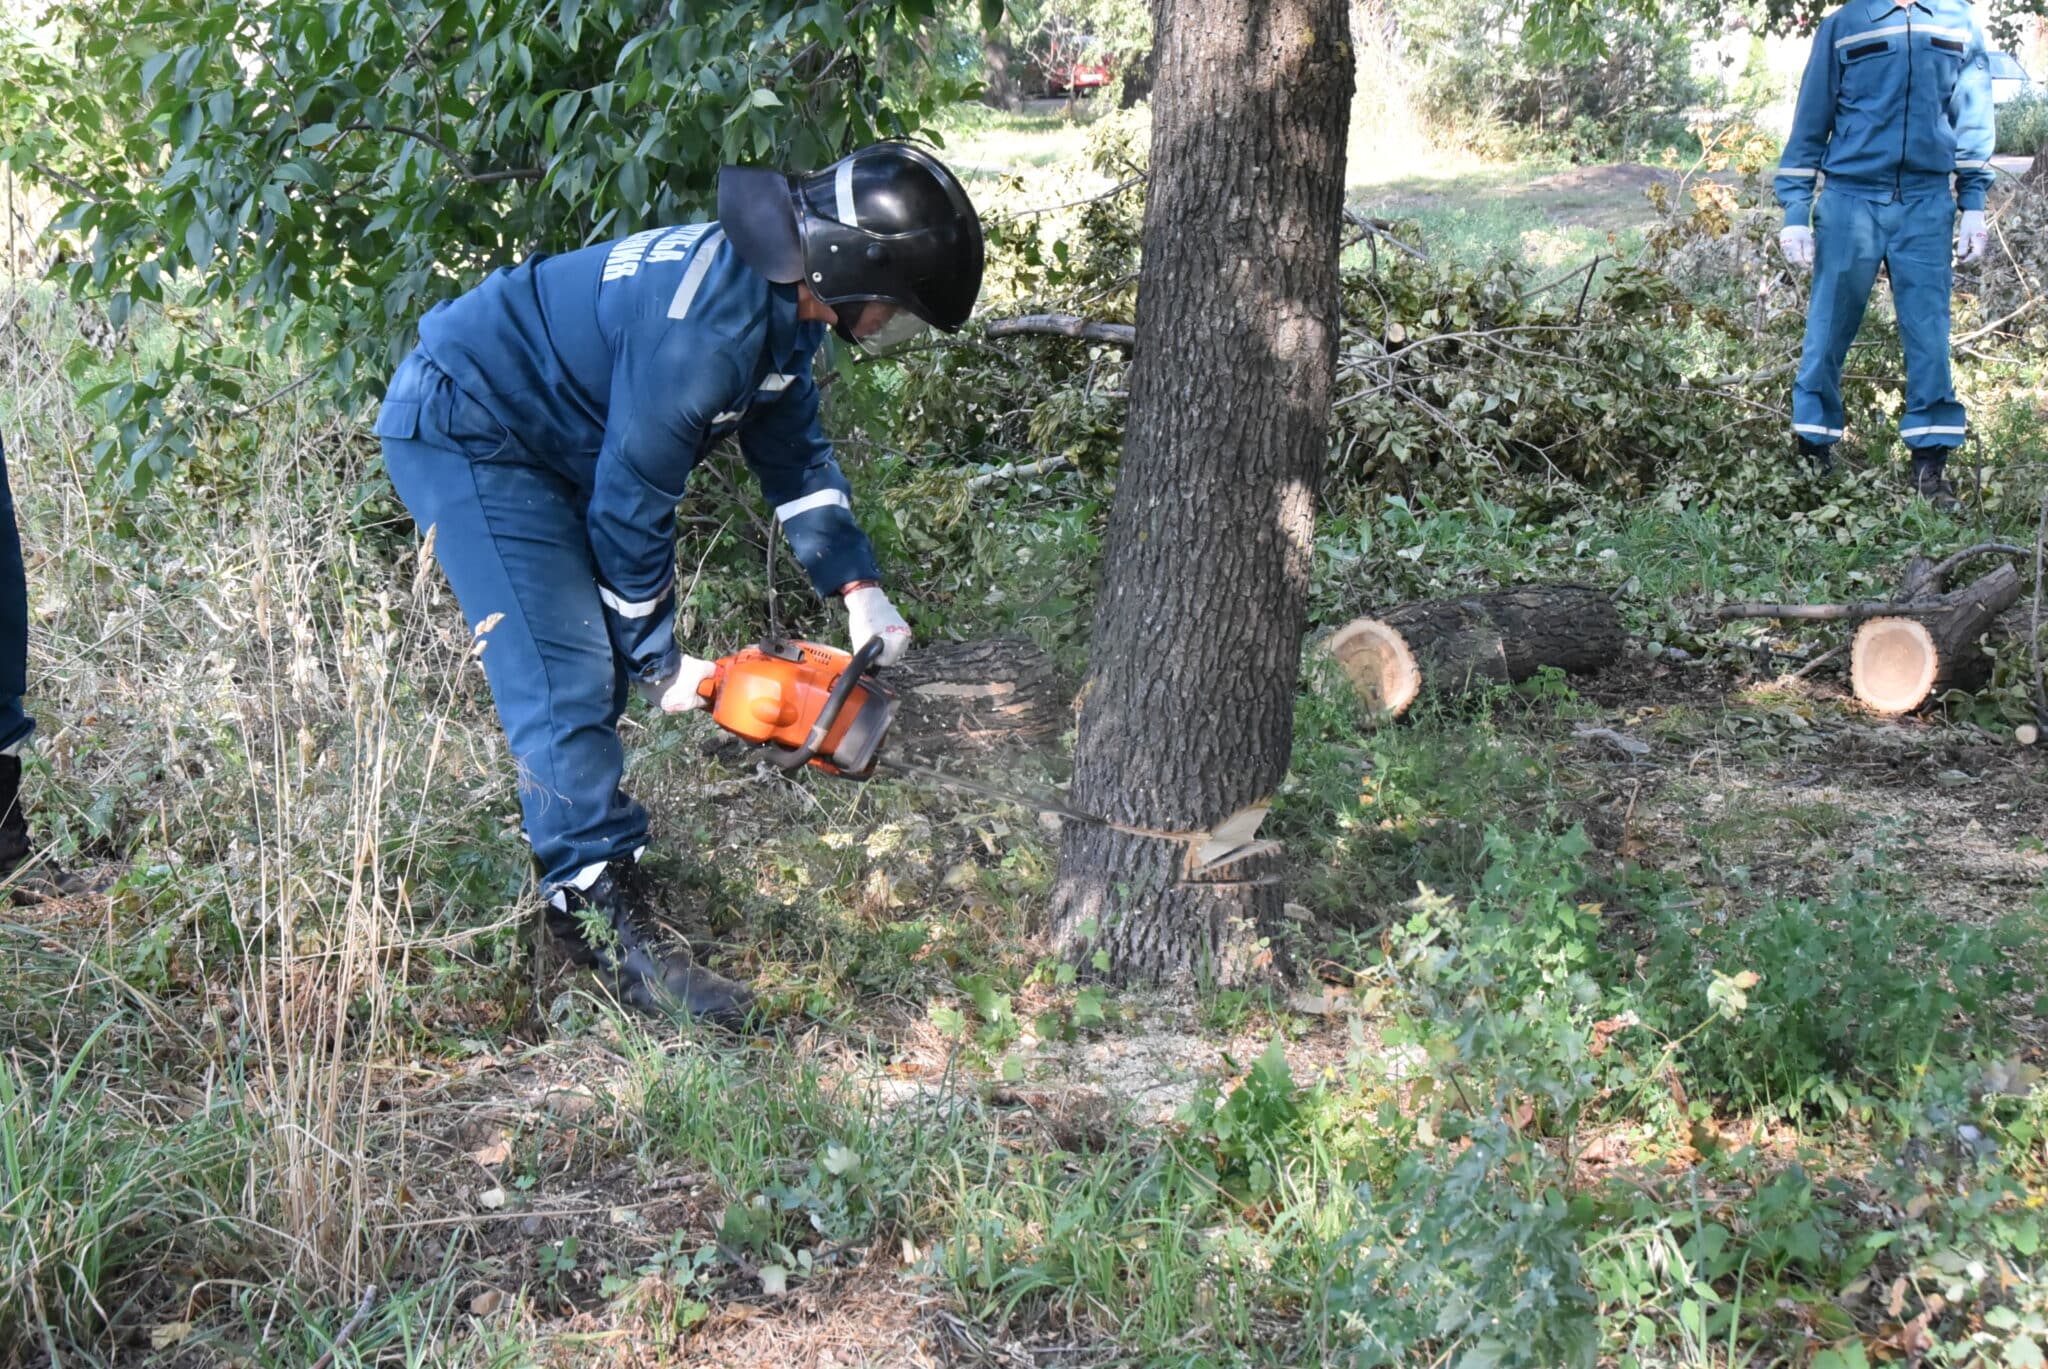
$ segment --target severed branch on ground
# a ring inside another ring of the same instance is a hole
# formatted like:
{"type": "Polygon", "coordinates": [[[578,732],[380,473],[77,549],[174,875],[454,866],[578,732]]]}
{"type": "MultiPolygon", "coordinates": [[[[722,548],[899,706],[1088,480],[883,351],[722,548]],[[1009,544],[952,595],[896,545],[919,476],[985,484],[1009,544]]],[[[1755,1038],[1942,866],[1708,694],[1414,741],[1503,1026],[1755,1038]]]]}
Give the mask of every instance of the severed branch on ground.
{"type": "Polygon", "coordinates": [[[984,336],[990,339],[1019,336],[1057,336],[1130,348],[1136,345],[1135,325],[1086,319],[1075,315],[1059,313],[1048,313],[995,320],[988,323],[983,330],[984,336]]]}
{"type": "Polygon", "coordinates": [[[1948,590],[1949,574],[1966,562],[1984,556],[2023,556],[2027,549],[2002,543],[1984,543],[1965,548],[1939,561],[1916,556],[1903,573],[1898,594],[1891,600],[1830,604],[1733,603],[1716,610],[1721,621],[1761,618],[1803,621],[1840,621],[1857,623],[1850,645],[1850,684],[1858,700],[1878,713],[1900,714],[1919,709],[1949,690],[1977,691],[1990,679],[1992,660],[1979,641],[1999,617],[2020,600],[2022,579],[2010,559],[1961,589],[1948,590]]]}

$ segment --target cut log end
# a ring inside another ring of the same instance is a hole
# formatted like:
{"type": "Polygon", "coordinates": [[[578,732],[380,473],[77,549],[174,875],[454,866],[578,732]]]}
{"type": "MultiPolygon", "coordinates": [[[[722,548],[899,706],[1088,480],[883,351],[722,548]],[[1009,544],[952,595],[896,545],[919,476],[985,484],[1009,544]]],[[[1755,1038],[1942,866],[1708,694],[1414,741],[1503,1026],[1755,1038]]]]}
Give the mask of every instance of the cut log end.
{"type": "Polygon", "coordinates": [[[1908,618],[1888,617],[1870,619],[1858,629],[1852,642],[1850,672],[1852,687],[1859,701],[1878,712],[1898,715],[1922,706],[1932,693],[1941,665],[1940,654],[1926,625],[1908,618]]]}
{"type": "Polygon", "coordinates": [[[1356,619],[1332,635],[1328,648],[1368,710],[1396,718],[1405,712],[1421,691],[1422,677],[1416,658],[1401,633],[1382,621],[1369,617],[1356,619]]]}

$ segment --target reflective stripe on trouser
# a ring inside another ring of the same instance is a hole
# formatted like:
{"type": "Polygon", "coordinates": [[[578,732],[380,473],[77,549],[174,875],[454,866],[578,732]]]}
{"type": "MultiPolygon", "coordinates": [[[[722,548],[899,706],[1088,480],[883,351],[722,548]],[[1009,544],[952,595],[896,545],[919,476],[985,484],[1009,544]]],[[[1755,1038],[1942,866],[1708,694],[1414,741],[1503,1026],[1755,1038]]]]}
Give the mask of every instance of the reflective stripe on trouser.
{"type": "Polygon", "coordinates": [[[34,732],[34,721],[23,710],[27,676],[28,618],[24,564],[4,453],[0,450],[0,753],[16,753],[34,732]]]}
{"type": "Polygon", "coordinates": [[[628,679],[609,642],[585,526],[586,498],[559,474],[507,456],[509,441],[449,436],[448,425],[463,429],[477,421],[477,409],[430,363],[415,356],[404,364],[429,373],[394,377],[391,392],[421,395],[415,434],[382,433],[386,465],[395,487],[421,530],[437,527],[433,551],[472,629],[502,614],[483,636],[481,659],[517,770],[525,833],[547,884],[567,883],[592,864],[631,855],[647,841],[647,812],[620,789],[625,760],[617,726],[628,696],[628,679]],[[464,415],[455,425],[444,421],[451,409],[464,415]]]}
{"type": "Polygon", "coordinates": [[[1805,340],[1793,395],[1794,434],[1822,445],[1838,439],[1844,429],[1841,381],[1845,360],[1863,318],[1880,264],[1887,268],[1907,367],[1906,406],[1899,423],[1901,437],[1912,447],[1954,447],[1962,443],[1966,412],[1954,395],[1950,363],[1952,259],[1956,209],[1952,196],[1940,195],[1904,202],[1876,202],[1824,191],[1814,202],[1815,265],[1805,340]]]}

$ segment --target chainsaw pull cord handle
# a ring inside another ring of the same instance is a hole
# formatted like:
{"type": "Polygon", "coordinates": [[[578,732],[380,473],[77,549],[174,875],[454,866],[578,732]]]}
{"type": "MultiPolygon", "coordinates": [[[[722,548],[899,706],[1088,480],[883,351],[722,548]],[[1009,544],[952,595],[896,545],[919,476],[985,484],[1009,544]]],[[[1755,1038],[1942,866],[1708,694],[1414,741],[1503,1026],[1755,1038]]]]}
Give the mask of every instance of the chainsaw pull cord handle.
{"type": "Polygon", "coordinates": [[[884,648],[883,640],[877,636],[869,639],[854,655],[846,669],[839,675],[804,744],[798,748],[775,757],[773,762],[778,768],[793,771],[809,763],[820,751],[846,702],[861,679],[874,668],[884,648]]]}

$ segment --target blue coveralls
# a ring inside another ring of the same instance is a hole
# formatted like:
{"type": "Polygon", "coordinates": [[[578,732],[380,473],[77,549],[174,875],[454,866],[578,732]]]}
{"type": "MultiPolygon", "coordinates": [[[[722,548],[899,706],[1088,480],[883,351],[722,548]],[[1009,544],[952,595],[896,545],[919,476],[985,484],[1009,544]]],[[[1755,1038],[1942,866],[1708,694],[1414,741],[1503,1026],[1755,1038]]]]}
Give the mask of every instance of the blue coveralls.
{"type": "Polygon", "coordinates": [[[1995,128],[1986,42],[1968,4],[1960,0],[1855,0],[1823,18],[1816,33],[1775,184],[1787,225],[1810,225],[1816,238],[1813,286],[1802,356],[1793,392],[1794,434],[1816,445],[1830,445],[1845,432],[1840,383],[1847,352],[1860,326],[1880,263],[1889,273],[1907,369],[1906,405],[1898,430],[1910,449],[1953,448],[1964,440],[1966,412],[1954,395],[1949,356],[1953,245],[1957,208],[1982,210],[1991,181],[1995,128]]]}
{"type": "Polygon", "coordinates": [[[23,700],[26,689],[28,635],[28,620],[25,572],[18,529],[5,460],[4,450],[0,450],[0,754],[17,754],[33,736],[35,721],[26,713],[23,700]]]}
{"type": "Polygon", "coordinates": [[[376,422],[392,482],[423,532],[434,529],[434,549],[471,627],[519,775],[525,831],[547,886],[589,888],[611,859],[635,857],[647,838],[647,813],[620,788],[625,761],[617,729],[633,681],[658,681],[677,671],[681,654],[675,638],[676,510],[690,472],[711,443],[734,431],[793,552],[822,596],[878,574],[869,544],[850,514],[847,483],[820,428],[812,362],[824,325],[798,321],[795,286],[772,284],[742,262],[715,223],[661,229],[504,269],[422,319],[419,345],[394,374],[376,422]]]}

